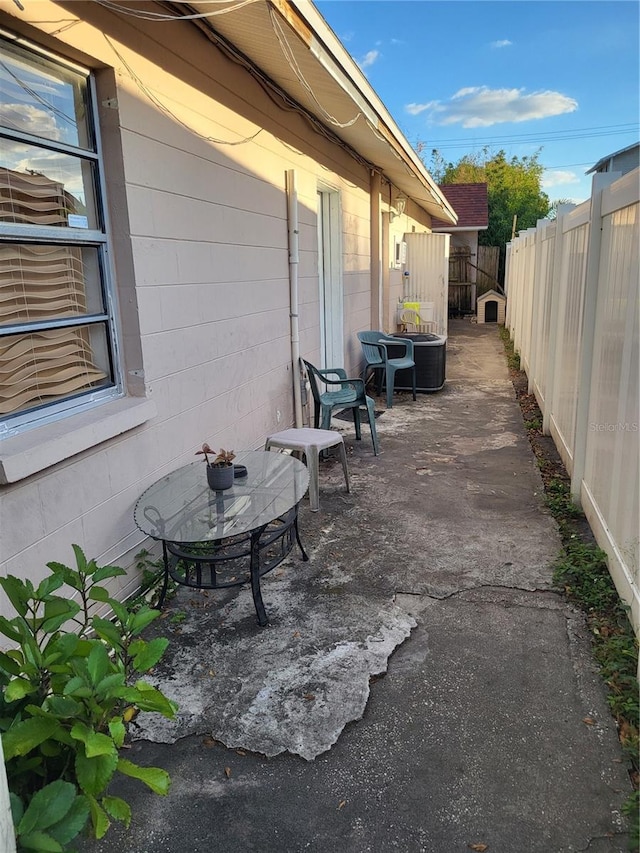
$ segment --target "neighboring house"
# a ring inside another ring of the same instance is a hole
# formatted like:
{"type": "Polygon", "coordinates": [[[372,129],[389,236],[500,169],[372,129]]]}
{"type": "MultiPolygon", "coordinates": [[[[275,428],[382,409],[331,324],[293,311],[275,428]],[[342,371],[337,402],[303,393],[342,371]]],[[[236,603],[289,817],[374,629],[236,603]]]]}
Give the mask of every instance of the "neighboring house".
{"type": "Polygon", "coordinates": [[[618,172],[622,175],[640,167],[640,143],[636,143],[606,156],[601,159],[590,169],[585,174],[608,172],[618,172]]]}
{"type": "MultiPolygon", "coordinates": [[[[460,184],[440,185],[441,190],[456,212],[459,220],[455,226],[434,218],[432,225],[433,232],[449,233],[451,237],[449,280],[450,297],[449,301],[451,313],[464,313],[475,310],[476,300],[476,284],[478,280],[478,267],[482,268],[489,265],[480,261],[478,241],[479,232],[488,228],[488,191],[486,183],[460,184]]],[[[487,270],[497,277],[497,252],[495,270],[487,270]]],[[[494,283],[488,282],[486,289],[493,287],[494,283]]]]}
{"type": "MultiPolygon", "coordinates": [[[[40,579],[49,560],[71,562],[73,542],[101,562],[131,566],[145,539],[133,524],[133,508],[140,493],[160,476],[190,461],[203,442],[238,450],[262,447],[266,434],[301,421],[297,353],[314,362],[359,372],[361,355],[355,332],[369,328],[391,328],[403,273],[396,251],[405,234],[430,235],[433,217],[455,227],[455,213],[364,77],[313,5],[303,0],[265,0],[212,10],[212,3],[141,4],[0,1],[0,571],[40,579]]],[[[139,581],[132,572],[120,592],[127,594],[139,581]]]]}

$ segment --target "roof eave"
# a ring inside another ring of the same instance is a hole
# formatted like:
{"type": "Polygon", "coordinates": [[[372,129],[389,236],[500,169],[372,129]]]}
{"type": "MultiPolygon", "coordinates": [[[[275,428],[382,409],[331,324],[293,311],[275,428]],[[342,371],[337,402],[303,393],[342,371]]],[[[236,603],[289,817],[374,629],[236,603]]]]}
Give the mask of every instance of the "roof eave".
{"type": "MultiPolygon", "coordinates": [[[[456,213],[390,115],[362,72],[310,0],[256,0],[256,2],[210,21],[209,25],[231,43],[243,42],[237,45],[246,58],[278,87],[326,126],[330,131],[383,175],[390,183],[430,215],[454,224],[458,221],[456,213]],[[350,103],[361,116],[356,124],[346,126],[328,124],[321,109],[312,101],[282,55],[276,60],[277,39],[270,26],[263,28],[258,36],[242,27],[243,15],[259,11],[273,9],[296,35],[295,48],[321,80],[325,97],[336,101],[341,108],[350,103]],[[271,56],[265,56],[265,46],[275,48],[271,56]],[[266,66],[259,61],[260,54],[266,61],[266,66]]],[[[199,12],[210,11],[208,4],[196,0],[189,5],[199,12]]]]}

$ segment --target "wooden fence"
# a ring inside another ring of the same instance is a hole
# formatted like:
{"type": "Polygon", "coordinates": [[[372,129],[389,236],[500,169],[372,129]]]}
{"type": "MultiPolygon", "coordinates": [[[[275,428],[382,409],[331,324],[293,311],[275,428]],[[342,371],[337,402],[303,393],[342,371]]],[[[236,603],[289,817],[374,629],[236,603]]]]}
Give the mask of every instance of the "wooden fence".
{"type": "Polygon", "coordinates": [[[500,249],[498,246],[478,246],[477,267],[477,295],[478,297],[492,289],[497,290],[498,280],[500,249]]]}
{"type": "Polygon", "coordinates": [[[629,606],[633,628],[640,634],[640,541],[639,520],[640,447],[639,290],[640,173],[638,169],[620,178],[613,173],[595,174],[591,199],[578,206],[561,205],[556,221],[539,220],[537,227],[522,232],[507,246],[506,265],[507,316],[506,323],[543,415],[543,431],[552,436],[571,477],[571,496],[583,509],[600,547],[607,553],[609,569],[621,597],[629,606]]]}
{"type": "Polygon", "coordinates": [[[451,247],[449,259],[449,316],[455,317],[475,313],[477,298],[491,289],[501,291],[501,286],[498,282],[498,272],[500,252],[500,247],[479,246],[477,257],[473,257],[469,246],[451,247]]]}

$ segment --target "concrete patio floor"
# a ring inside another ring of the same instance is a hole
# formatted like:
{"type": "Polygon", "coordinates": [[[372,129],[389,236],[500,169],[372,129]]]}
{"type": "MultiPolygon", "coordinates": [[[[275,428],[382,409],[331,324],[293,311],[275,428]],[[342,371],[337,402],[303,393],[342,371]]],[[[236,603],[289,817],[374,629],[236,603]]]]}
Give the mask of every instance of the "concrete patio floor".
{"type": "Polygon", "coordinates": [[[553,589],[551,566],[561,547],[555,523],[544,507],[542,486],[508,374],[497,327],[453,321],[447,345],[447,384],[432,395],[397,394],[391,411],[377,398],[380,456],[374,457],[366,425],[362,442],[354,442],[353,424],[335,419],[348,447],[352,489],[347,495],[338,460],[321,464],[320,513],[311,513],[306,498],[300,509],[300,531],[311,560],[304,564],[295,550],[262,584],[270,625],[258,628],[249,589],[211,595],[181,589],[168,605],[159,631],[170,638],[169,652],[153,678],[181,706],[178,721],[170,725],[141,714],[128,753],[135,762],[167,768],[173,780],[169,797],[159,798],[131,779],[120,782],[114,792],[130,801],[134,816],[129,830],[115,826],[102,841],[84,846],[94,853],[198,853],[247,851],[357,853],[452,853],[472,849],[498,853],[550,853],[626,851],[627,843],[620,809],[631,788],[615,729],[591,655],[583,618],[553,589]]]}

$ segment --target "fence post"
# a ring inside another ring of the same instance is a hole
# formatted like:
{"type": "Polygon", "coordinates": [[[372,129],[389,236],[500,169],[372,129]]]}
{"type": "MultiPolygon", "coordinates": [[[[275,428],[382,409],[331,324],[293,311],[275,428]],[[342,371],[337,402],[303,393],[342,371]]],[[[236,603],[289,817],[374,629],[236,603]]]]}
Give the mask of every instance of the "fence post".
{"type": "Polygon", "coordinates": [[[555,363],[558,335],[560,290],[562,283],[561,277],[563,257],[563,218],[576,206],[572,204],[558,205],[556,220],[556,232],[553,269],[549,286],[552,286],[548,351],[545,382],[545,397],[546,403],[543,415],[543,434],[550,435],[550,421],[553,408],[555,392],[555,363]]]}
{"type": "Polygon", "coordinates": [[[522,309],[521,320],[522,339],[521,350],[521,366],[529,375],[531,360],[531,342],[533,323],[534,288],[535,284],[538,237],[538,232],[536,228],[530,228],[525,231],[526,249],[526,263],[524,268],[522,309]]]}
{"type": "Polygon", "coordinates": [[[535,261],[533,290],[531,333],[528,381],[528,394],[533,393],[534,384],[537,373],[537,364],[539,357],[541,324],[543,320],[543,299],[545,283],[543,280],[545,271],[542,266],[542,256],[544,227],[549,223],[547,219],[538,219],[536,226],[535,261]]]}
{"type": "Polygon", "coordinates": [[[512,247],[512,243],[510,242],[506,244],[505,255],[505,267],[504,292],[506,297],[505,314],[505,327],[508,331],[510,327],[510,307],[509,290],[510,278],[512,271],[511,255],[512,247]]]}
{"type": "Polygon", "coordinates": [[[602,195],[604,189],[620,177],[620,173],[594,173],[592,185],[590,220],[586,264],[582,336],[582,342],[578,372],[580,380],[576,406],[576,421],[571,482],[571,499],[576,505],[581,506],[580,492],[585,466],[590,396],[598,288],[602,229],[602,195]]]}

